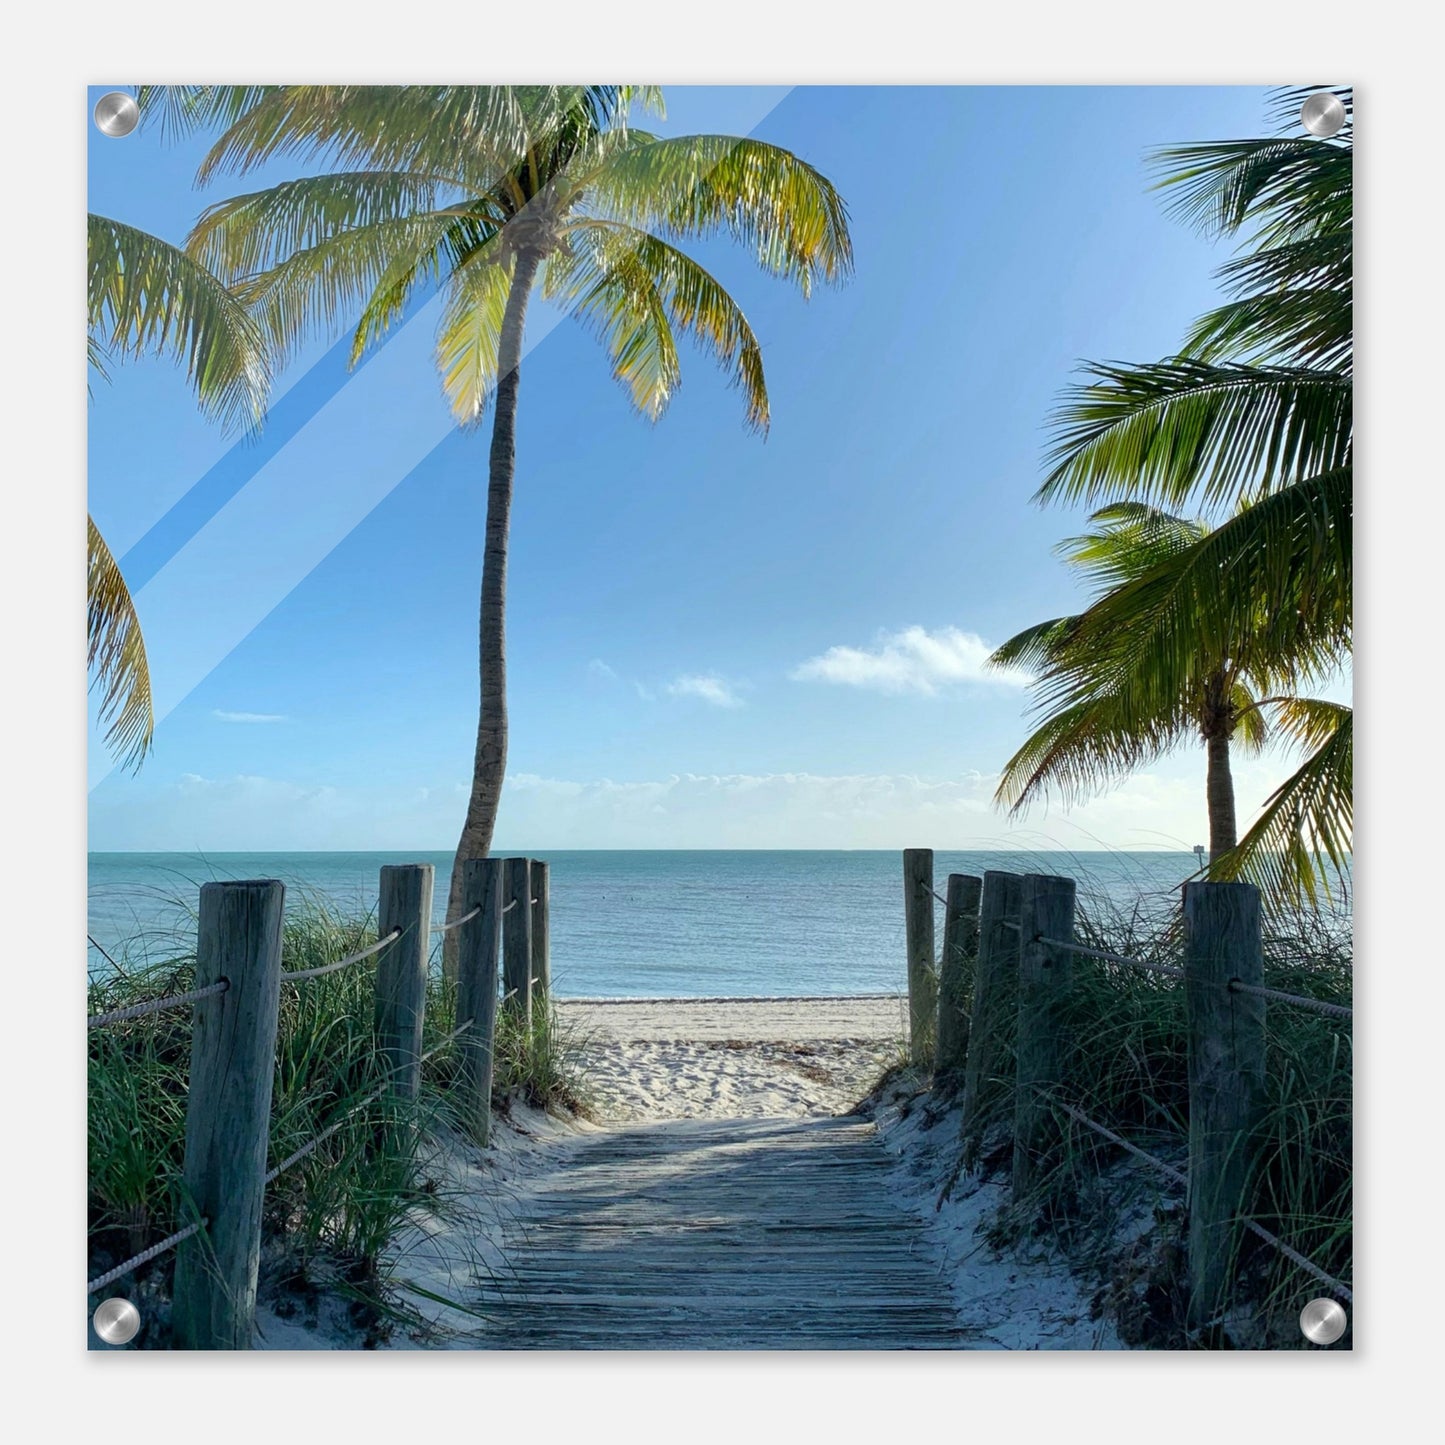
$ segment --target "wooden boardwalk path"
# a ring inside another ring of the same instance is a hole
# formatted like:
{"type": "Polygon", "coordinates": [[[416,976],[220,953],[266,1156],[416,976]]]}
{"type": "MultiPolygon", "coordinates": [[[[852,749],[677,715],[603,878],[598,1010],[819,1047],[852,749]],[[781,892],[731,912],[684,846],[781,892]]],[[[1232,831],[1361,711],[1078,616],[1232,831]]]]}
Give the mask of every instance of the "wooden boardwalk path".
{"type": "Polygon", "coordinates": [[[871,1123],[851,1118],[731,1118],[636,1124],[584,1137],[557,1150],[557,1166],[527,1194],[525,1215],[508,1226],[509,1277],[486,1287],[477,1306],[491,1317],[484,1347],[552,1349],[884,1349],[969,1347],[919,1219],[890,1193],[886,1177],[890,1165],[871,1123]]]}

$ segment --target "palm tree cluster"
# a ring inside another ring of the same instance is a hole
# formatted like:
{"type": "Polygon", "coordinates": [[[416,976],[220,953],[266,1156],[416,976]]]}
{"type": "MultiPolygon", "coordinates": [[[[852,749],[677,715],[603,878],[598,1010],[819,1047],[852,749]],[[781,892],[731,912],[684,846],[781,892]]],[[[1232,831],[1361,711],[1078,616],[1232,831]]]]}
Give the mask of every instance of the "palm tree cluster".
{"type": "MultiPolygon", "coordinates": [[[[1348,121],[1334,140],[1287,136],[1171,147],[1155,157],[1179,214],[1217,237],[1244,237],[1243,250],[1220,271],[1229,300],[1197,321],[1178,354],[1150,364],[1092,364],[1058,410],[1050,468],[1037,499],[1110,503],[1093,516],[1098,529],[1062,549],[1097,587],[1085,611],[1029,628],[997,650],[995,664],[1034,668],[1039,727],[1004,768],[997,797],[1017,812],[1050,792],[1072,800],[1093,793],[1193,736],[1205,741],[1212,879],[1251,878],[1275,901],[1310,896],[1347,872],[1352,824],[1352,710],[1302,693],[1349,661],[1352,636],[1352,92],[1339,90],[1348,121]],[[1258,749],[1274,736],[1307,754],[1239,838],[1229,760],[1231,744],[1258,749]],[[1213,521],[1187,519],[1165,510],[1194,503],[1213,521]]],[[[1311,88],[1276,93],[1279,117],[1295,119],[1311,88]]]]}

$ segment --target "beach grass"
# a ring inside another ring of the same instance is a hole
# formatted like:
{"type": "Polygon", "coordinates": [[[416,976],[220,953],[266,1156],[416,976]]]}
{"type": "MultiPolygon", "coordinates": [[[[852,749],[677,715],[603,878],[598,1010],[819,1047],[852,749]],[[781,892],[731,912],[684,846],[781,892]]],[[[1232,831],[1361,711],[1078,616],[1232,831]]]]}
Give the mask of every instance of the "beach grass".
{"type": "MultiPolygon", "coordinates": [[[[439,1154],[462,1136],[450,1104],[455,1059],[450,1049],[425,1063],[416,1100],[383,1095],[363,1103],[386,1083],[374,1027],[374,964],[364,964],[281,987],[269,1157],[273,1167],[340,1121],[340,1128],[268,1186],[263,1216],[263,1297],[268,1289],[314,1291],[323,1281],[350,1296],[352,1321],[367,1342],[377,1343],[408,1311],[391,1286],[389,1247],[403,1229],[455,1206],[439,1154]]],[[[191,1034],[191,1010],[182,1007],[89,1032],[88,1187],[89,1277],[96,1276],[183,1226],[187,1218],[181,1181],[191,1034]]],[[[583,1104],[576,1047],[551,1010],[540,1007],[525,1039],[501,1028],[492,1106],[505,1110],[515,1096],[539,1107],[563,1109],[583,1104]]],[[[319,966],[364,947],[374,939],[373,919],[343,912],[320,897],[293,899],[284,922],[283,957],[288,971],[319,966]]],[[[182,992],[194,983],[194,955],[181,950],[160,961],[154,938],[146,940],[147,961],[91,977],[87,1012],[94,1014],[182,992]]],[[[145,1344],[164,1346],[174,1253],[168,1253],[116,1284],[149,1299],[145,1344]]],[[[438,962],[430,978],[423,1048],[431,1049],[454,1027],[455,988],[443,979],[438,962]]]]}
{"type": "MultiPolygon", "coordinates": [[[[1187,1332],[1184,1192],[1061,1109],[1055,1112],[1061,1148],[1028,1197],[1014,1200],[993,1231],[996,1244],[1043,1236],[1062,1244],[1078,1266],[1097,1275],[1102,1306],[1117,1316],[1124,1336],[1153,1347],[1184,1348],[1201,1342],[1187,1332]]],[[[1353,1053],[1349,1023],[1272,1001],[1267,1012],[1266,1098],[1251,1146],[1251,1167],[1247,1215],[1347,1286],[1352,1280],[1353,1053]]],[[[1181,983],[1132,968],[1079,958],[1071,988],[1062,1098],[1088,1117],[1182,1172],[1187,1170],[1189,1106],[1187,1020],[1181,983]]],[[[1232,1343],[1256,1347],[1303,1346],[1297,1316],[1305,1301],[1329,1290],[1256,1236],[1242,1231],[1234,1270],[1235,1292],[1223,1313],[1232,1343]]],[[[1352,990],[1352,943],[1348,913],[1313,908],[1266,922],[1265,981],[1272,987],[1331,1003],[1349,1004],[1352,990]]],[[[1183,951],[1178,925],[1149,910],[1090,903],[1081,904],[1075,936],[1092,947],[1178,967],[1183,951]]],[[[1003,1169],[1010,1154],[1012,1094],[1003,1093],[988,1124],[985,1168],[1003,1169]]]]}

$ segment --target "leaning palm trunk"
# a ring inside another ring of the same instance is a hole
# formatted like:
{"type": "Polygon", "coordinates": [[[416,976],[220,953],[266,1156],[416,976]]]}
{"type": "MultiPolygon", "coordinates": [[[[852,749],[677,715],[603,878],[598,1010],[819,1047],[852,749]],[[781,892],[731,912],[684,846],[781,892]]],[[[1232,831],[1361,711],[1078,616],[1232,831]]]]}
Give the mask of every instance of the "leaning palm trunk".
{"type": "MultiPolygon", "coordinates": [[[[498,375],[490,453],[479,625],[480,706],[471,787],[466,815],[452,869],[447,918],[461,916],[463,862],[489,854],[504,779],[508,739],[505,663],[505,611],[508,537],[515,471],[515,432],[525,320],[532,286],[543,258],[539,252],[523,249],[517,255],[499,338],[498,375]]],[[[444,936],[444,970],[455,973],[459,935],[454,930],[444,936]]]]}

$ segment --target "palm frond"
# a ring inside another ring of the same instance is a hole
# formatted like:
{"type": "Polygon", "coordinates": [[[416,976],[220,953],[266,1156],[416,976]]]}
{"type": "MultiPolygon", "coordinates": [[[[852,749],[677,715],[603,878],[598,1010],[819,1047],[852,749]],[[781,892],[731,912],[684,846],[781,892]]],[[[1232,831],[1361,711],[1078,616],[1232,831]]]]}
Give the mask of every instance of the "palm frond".
{"type": "Polygon", "coordinates": [[[794,281],[807,296],[816,282],[839,283],[852,271],[852,248],[846,207],[832,184],[821,173],[786,150],[756,139],[713,135],[696,135],[653,140],[618,151],[590,179],[589,190],[599,215],[677,240],[725,233],[749,248],[765,271],[794,281]]]}
{"type": "Polygon", "coordinates": [[[258,421],[263,413],[271,379],[270,363],[261,330],[242,304],[219,280],[183,251],[141,230],[93,213],[88,218],[88,283],[89,333],[96,347],[119,358],[152,352],[171,355],[182,361],[204,407],[228,423],[258,421]]]}
{"type": "Polygon", "coordinates": [[[1217,365],[1182,357],[1141,365],[1094,364],[1087,369],[1092,379],[1071,389],[1054,419],[1050,470],[1036,496],[1041,501],[1100,500],[1117,495],[1174,505],[1197,490],[1206,504],[1217,505],[1256,497],[1309,476],[1348,465],[1351,453],[1352,389],[1349,378],[1337,372],[1278,366],[1217,365]]]}
{"type": "Polygon", "coordinates": [[[1260,815],[1234,849],[1211,862],[1210,877],[1223,882],[1241,878],[1256,883],[1271,904],[1289,906],[1305,899],[1313,903],[1346,878],[1352,841],[1353,809],[1353,713],[1348,707],[1315,699],[1294,699],[1280,707],[1276,726],[1314,748],[1304,762],[1269,796],[1260,815]]]}
{"type": "Polygon", "coordinates": [[[657,237],[617,222],[589,219],[577,222],[569,233],[574,242],[571,254],[549,265],[545,293],[570,307],[574,315],[596,330],[612,358],[614,377],[627,388],[637,410],[654,421],[661,415],[682,377],[673,333],[688,335],[713,354],[745,399],[749,425],[766,432],[769,414],[761,348],[741,308],[711,274],[684,253],[657,237]]]}
{"type": "Polygon", "coordinates": [[[138,769],[152,745],[154,720],[148,659],[136,611],[122,573],[93,519],[88,516],[87,620],[88,644],[87,665],[92,677],[91,688],[100,690],[99,720],[105,729],[104,742],[123,766],[138,769]]]}
{"type": "Polygon", "coordinates": [[[446,398],[459,425],[472,425],[481,418],[498,378],[501,331],[513,274],[513,257],[498,247],[480,253],[453,275],[447,288],[443,314],[437,331],[436,360],[446,398]]]}
{"type": "Polygon", "coordinates": [[[995,801],[1008,807],[1011,815],[1020,816],[1037,802],[1053,797],[1067,806],[1087,801],[1139,769],[1158,760],[1188,735],[1193,720],[1182,707],[1170,718],[1145,719],[1131,712],[1126,697],[1093,695],[1056,709],[1036,727],[1027,740],[1003,767],[995,793],[995,801]]]}
{"type": "Polygon", "coordinates": [[[230,284],[244,280],[286,261],[295,252],[308,250],[343,233],[391,221],[406,221],[458,199],[462,193],[449,183],[434,177],[391,171],[366,171],[320,175],[278,184],[266,190],[234,196],[204,209],[187,239],[187,251],[196,261],[230,284]]]}
{"type": "Polygon", "coordinates": [[[1266,362],[1348,374],[1352,361],[1352,297],[1348,287],[1343,290],[1319,287],[1267,292],[1231,301],[1200,318],[1189,331],[1184,344],[1184,355],[1202,361],[1266,362]]]}

